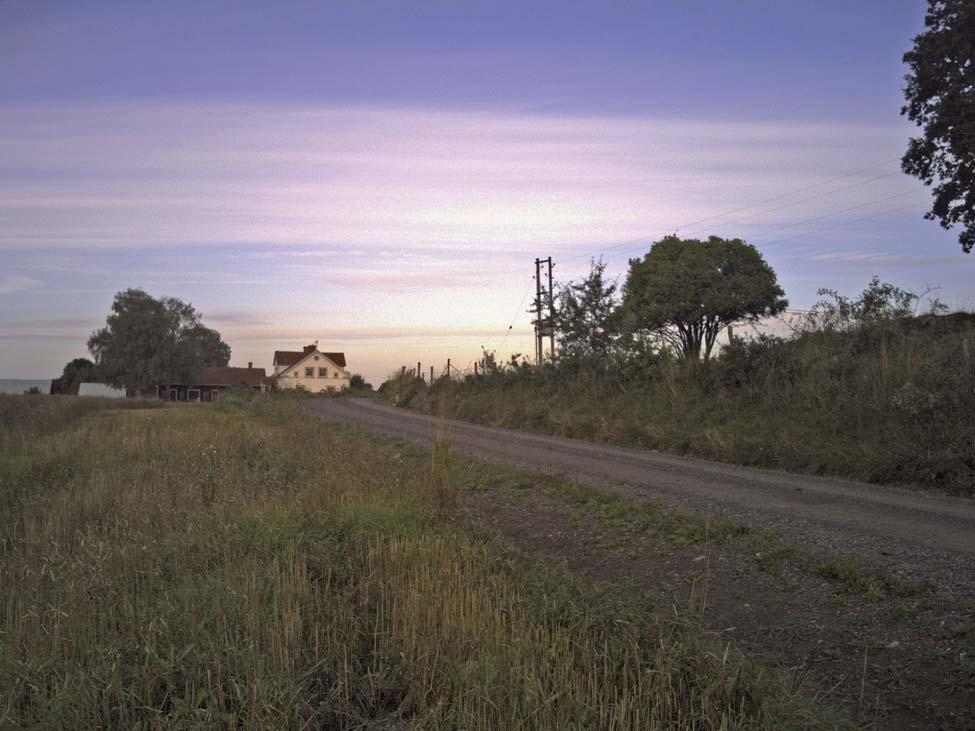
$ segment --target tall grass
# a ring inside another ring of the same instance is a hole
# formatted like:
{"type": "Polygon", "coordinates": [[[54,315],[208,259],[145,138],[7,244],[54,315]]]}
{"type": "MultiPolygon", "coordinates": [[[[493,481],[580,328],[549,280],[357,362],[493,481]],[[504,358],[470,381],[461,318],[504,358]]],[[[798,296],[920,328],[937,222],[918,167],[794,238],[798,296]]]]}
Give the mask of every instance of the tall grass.
{"type": "Polygon", "coordinates": [[[0,454],[23,447],[41,436],[61,430],[84,416],[100,411],[156,408],[163,405],[157,400],[35,395],[18,395],[0,394],[0,454]]]}
{"type": "Polygon", "coordinates": [[[418,381],[388,384],[383,392],[398,403],[434,413],[447,401],[458,417],[500,426],[535,430],[576,438],[704,456],[708,458],[886,483],[898,483],[962,495],[975,496],[975,317],[958,315],[882,322],[847,332],[810,332],[788,341],[763,340],[736,344],[713,363],[691,368],[671,360],[657,363],[644,379],[621,379],[618,374],[566,368],[519,369],[461,382],[442,380],[430,387],[418,381]]]}
{"type": "Polygon", "coordinates": [[[826,725],[770,677],[703,638],[692,626],[670,614],[656,614],[627,594],[528,563],[488,537],[471,532],[460,520],[443,520],[439,480],[449,479],[449,453],[431,460],[303,415],[296,404],[258,399],[236,406],[138,411],[84,419],[55,435],[37,439],[16,454],[0,454],[0,501],[19,493],[0,528],[0,727],[118,728],[229,727],[252,728],[773,728],[826,725]]]}

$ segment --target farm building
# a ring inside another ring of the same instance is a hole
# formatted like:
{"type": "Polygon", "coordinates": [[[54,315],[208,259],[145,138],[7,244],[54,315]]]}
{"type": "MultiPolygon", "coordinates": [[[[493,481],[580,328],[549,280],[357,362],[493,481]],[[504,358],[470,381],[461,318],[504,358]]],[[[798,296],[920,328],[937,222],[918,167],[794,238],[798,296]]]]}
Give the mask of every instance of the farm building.
{"type": "Polygon", "coordinates": [[[313,393],[342,391],[349,387],[352,375],[346,368],[346,360],[343,352],[320,352],[316,343],[305,347],[300,351],[275,351],[273,361],[274,374],[270,377],[276,388],[303,388],[313,393]]]}
{"type": "Polygon", "coordinates": [[[265,368],[254,368],[252,362],[246,367],[205,367],[201,369],[199,376],[194,383],[166,383],[158,385],[158,397],[166,401],[176,401],[205,402],[217,400],[220,393],[227,388],[244,386],[262,392],[268,390],[265,368]]]}

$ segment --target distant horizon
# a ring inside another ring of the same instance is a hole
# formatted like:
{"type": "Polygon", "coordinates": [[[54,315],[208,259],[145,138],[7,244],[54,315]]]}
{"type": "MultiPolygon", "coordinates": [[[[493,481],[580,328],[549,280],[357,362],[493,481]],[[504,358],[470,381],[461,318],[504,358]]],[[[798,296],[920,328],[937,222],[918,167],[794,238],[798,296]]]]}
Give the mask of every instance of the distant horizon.
{"type": "Polygon", "coordinates": [[[70,358],[87,356],[86,338],[105,321],[114,293],[130,287],[191,302],[232,347],[232,364],[269,363],[272,352],[320,340],[324,349],[345,351],[351,369],[376,385],[403,363],[471,365],[485,347],[502,358],[534,350],[525,294],[536,257],[554,257],[561,282],[585,274],[590,258],[605,254],[609,275],[623,279],[627,262],[665,235],[740,237],[756,245],[776,271],[793,307],[809,307],[821,286],[857,294],[874,274],[910,290],[939,286],[938,296],[957,309],[975,306],[975,260],[961,252],[956,234],[922,218],[931,192],[898,169],[913,127],[901,116],[903,55],[922,28],[925,2],[913,0],[800,4],[662,2],[651,6],[577,7],[551,2],[405,8],[394,3],[314,4],[296,0],[269,11],[263,3],[216,0],[203,12],[184,0],[161,4],[102,2],[0,3],[0,252],[0,375],[28,378],[60,369],[70,358]]]}

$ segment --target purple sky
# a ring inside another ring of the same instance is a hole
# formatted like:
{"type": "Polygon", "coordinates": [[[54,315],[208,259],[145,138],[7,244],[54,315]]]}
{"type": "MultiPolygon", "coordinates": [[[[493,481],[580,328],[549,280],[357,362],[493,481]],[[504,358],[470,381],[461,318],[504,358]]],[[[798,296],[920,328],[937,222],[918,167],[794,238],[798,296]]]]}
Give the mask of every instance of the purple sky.
{"type": "Polygon", "coordinates": [[[528,318],[520,305],[537,256],[554,256],[561,279],[583,274],[589,256],[604,252],[614,275],[664,233],[741,236],[757,244],[776,269],[794,306],[810,305],[819,286],[857,292],[873,274],[910,288],[941,287],[940,297],[957,306],[972,306],[973,257],[962,255],[954,234],[920,218],[929,197],[920,184],[896,171],[911,128],[900,116],[903,53],[922,26],[925,3],[915,0],[845,2],[463,3],[52,2],[7,0],[0,10],[0,377],[48,378],[85,349],[86,336],[104,320],[114,291],[133,286],[190,300],[233,346],[233,363],[269,365],[272,351],[319,339],[323,348],[346,351],[351,367],[377,382],[400,363],[469,364],[484,346],[496,349],[517,314],[503,351],[531,352],[528,318]]]}

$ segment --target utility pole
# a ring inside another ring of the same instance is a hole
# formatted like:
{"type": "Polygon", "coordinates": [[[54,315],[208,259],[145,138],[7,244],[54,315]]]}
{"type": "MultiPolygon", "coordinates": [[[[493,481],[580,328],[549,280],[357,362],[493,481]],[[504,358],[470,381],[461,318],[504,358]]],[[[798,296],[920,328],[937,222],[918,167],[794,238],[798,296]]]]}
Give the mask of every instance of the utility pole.
{"type": "Polygon", "coordinates": [[[545,259],[536,258],[535,263],[536,271],[535,275],[536,293],[533,312],[535,316],[533,322],[535,330],[535,359],[536,365],[541,365],[545,357],[544,346],[545,337],[549,337],[550,346],[549,351],[550,357],[554,357],[555,351],[554,339],[555,335],[555,317],[552,268],[553,270],[553,260],[549,257],[545,259]],[[547,265],[547,286],[543,285],[542,264],[547,265]]]}
{"type": "Polygon", "coordinates": [[[549,349],[550,358],[554,360],[555,356],[555,311],[554,298],[553,275],[552,273],[554,265],[550,256],[547,260],[548,268],[548,305],[549,309],[548,320],[548,331],[550,342],[550,351],[549,349]]]}

